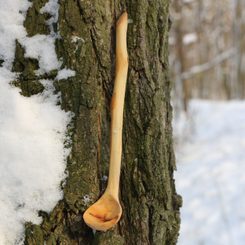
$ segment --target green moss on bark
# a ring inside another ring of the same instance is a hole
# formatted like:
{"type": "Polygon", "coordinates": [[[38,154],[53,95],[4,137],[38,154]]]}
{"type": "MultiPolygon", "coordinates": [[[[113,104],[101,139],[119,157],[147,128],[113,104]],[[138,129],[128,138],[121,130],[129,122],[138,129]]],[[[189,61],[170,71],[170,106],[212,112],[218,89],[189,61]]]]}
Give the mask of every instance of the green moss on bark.
{"type": "Polygon", "coordinates": [[[40,13],[40,9],[45,6],[45,4],[49,1],[47,0],[42,0],[36,1],[34,0],[33,3],[32,7],[28,9],[27,15],[25,20],[24,25],[26,28],[28,36],[32,36],[36,34],[41,34],[45,35],[49,34],[49,28],[46,23],[46,21],[51,17],[47,14],[42,14],[40,13]]]}

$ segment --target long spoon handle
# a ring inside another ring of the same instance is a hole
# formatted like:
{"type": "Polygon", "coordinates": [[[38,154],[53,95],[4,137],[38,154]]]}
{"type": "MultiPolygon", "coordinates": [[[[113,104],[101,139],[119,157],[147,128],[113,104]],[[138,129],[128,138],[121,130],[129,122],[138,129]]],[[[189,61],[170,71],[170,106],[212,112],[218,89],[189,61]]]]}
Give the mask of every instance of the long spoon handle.
{"type": "Polygon", "coordinates": [[[114,89],[111,104],[111,128],[110,151],[110,161],[109,174],[108,185],[106,191],[107,193],[111,194],[114,198],[118,200],[119,187],[120,173],[121,164],[122,146],[122,138],[123,116],[123,112],[125,93],[127,77],[128,67],[127,41],[127,34],[128,16],[125,11],[120,17],[117,22],[116,33],[116,65],[115,78],[114,89]]]}

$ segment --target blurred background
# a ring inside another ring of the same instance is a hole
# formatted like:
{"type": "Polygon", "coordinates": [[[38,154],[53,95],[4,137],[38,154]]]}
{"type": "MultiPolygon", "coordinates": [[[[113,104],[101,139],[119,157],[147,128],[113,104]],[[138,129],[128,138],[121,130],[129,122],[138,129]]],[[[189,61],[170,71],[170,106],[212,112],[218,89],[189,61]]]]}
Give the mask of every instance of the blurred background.
{"type": "Polygon", "coordinates": [[[169,39],[170,49],[170,56],[169,60],[173,85],[172,103],[174,108],[174,129],[176,160],[178,170],[175,175],[178,193],[183,196],[183,206],[181,210],[181,217],[182,221],[180,234],[179,245],[186,245],[241,245],[245,244],[245,101],[245,0],[171,0],[171,16],[172,26],[169,39]]]}

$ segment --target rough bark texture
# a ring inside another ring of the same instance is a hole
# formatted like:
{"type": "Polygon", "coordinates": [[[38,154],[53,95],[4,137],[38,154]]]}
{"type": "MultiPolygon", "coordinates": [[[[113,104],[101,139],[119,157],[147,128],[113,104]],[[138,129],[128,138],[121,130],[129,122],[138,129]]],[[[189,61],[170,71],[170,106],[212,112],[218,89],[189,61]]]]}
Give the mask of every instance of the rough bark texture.
{"type": "MultiPolygon", "coordinates": [[[[76,244],[125,244],[129,245],[152,244],[176,244],[179,230],[179,208],[181,204],[181,198],[176,194],[173,177],[175,166],[172,137],[170,94],[171,86],[168,74],[168,37],[169,25],[168,0],[134,0],[116,1],[108,0],[103,1],[75,0],[60,0],[58,28],[61,38],[57,40],[57,54],[63,61],[63,66],[76,71],[76,76],[65,80],[55,81],[55,88],[62,93],[62,108],[75,112],[72,133],[72,152],[67,161],[67,170],[69,175],[63,188],[64,192],[64,197],[49,215],[40,211],[43,221],[41,225],[26,224],[26,233],[25,244],[76,244]],[[106,177],[108,173],[109,150],[110,101],[112,93],[114,77],[115,39],[115,24],[116,20],[123,10],[127,10],[133,23],[129,24],[128,35],[129,70],[124,115],[122,172],[121,179],[121,198],[123,209],[123,216],[119,224],[114,230],[105,233],[99,232],[94,233],[83,223],[82,214],[88,206],[97,200],[106,186],[106,177]]],[[[14,70],[22,73],[20,80],[16,81],[16,85],[22,87],[22,95],[29,96],[42,91],[42,87],[33,71],[37,68],[37,61],[25,58],[23,49],[17,42],[16,57],[14,64],[14,70]]],[[[40,9],[48,0],[33,0],[33,6],[29,9],[25,23],[28,35],[32,36],[38,33],[47,34],[48,30],[44,24],[48,17],[39,13],[40,9]]],[[[53,71],[49,74],[45,74],[44,78],[53,78],[58,71],[53,71]]]]}

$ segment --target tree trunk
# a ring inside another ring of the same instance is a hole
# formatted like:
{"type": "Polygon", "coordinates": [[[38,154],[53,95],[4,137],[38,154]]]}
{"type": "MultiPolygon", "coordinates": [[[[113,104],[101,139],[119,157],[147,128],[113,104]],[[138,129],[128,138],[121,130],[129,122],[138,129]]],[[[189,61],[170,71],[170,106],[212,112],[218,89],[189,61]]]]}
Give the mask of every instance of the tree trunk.
{"type": "Polygon", "coordinates": [[[182,73],[185,72],[186,68],[183,39],[184,34],[182,28],[182,24],[181,22],[183,21],[182,6],[183,4],[181,0],[175,0],[174,3],[174,7],[176,12],[179,16],[177,21],[175,30],[176,44],[177,47],[176,48],[177,55],[180,66],[180,72],[179,76],[181,80],[183,91],[183,96],[182,94],[183,100],[183,108],[186,113],[188,110],[188,105],[190,98],[190,85],[188,79],[185,79],[181,78],[182,73]]]}
{"type": "MultiPolygon", "coordinates": [[[[168,0],[145,1],[120,0],[90,1],[60,0],[59,16],[58,25],[53,28],[59,32],[61,38],[57,39],[56,48],[58,56],[63,62],[62,66],[76,71],[75,77],[54,82],[56,90],[61,92],[63,109],[72,111],[75,115],[69,132],[72,138],[72,151],[67,160],[67,170],[69,174],[63,187],[64,197],[50,214],[40,211],[43,221],[42,225],[26,224],[25,244],[87,244],[125,244],[129,245],[142,244],[176,244],[178,235],[180,221],[179,210],[181,199],[176,193],[173,176],[175,165],[172,137],[172,109],[170,103],[170,95],[171,85],[168,75],[168,37],[169,25],[168,0]],[[124,10],[128,11],[129,17],[132,21],[128,28],[129,71],[125,103],[123,137],[123,151],[121,185],[120,193],[123,210],[123,215],[119,224],[112,230],[106,233],[100,232],[95,233],[84,224],[82,217],[83,212],[98,199],[105,189],[108,172],[109,154],[110,104],[114,80],[115,42],[115,23],[118,17],[124,10]]],[[[43,90],[34,72],[37,65],[36,61],[32,59],[26,59],[23,54],[23,48],[17,43],[14,71],[23,72],[18,84],[22,89],[23,95],[30,96],[43,90]]],[[[33,0],[33,4],[27,14],[25,25],[28,35],[47,34],[50,30],[46,27],[45,22],[49,16],[40,14],[40,9],[48,0],[33,0]]],[[[58,71],[53,71],[41,78],[53,79],[58,71]]]]}
{"type": "Polygon", "coordinates": [[[236,3],[236,7],[235,12],[236,16],[235,23],[235,28],[234,43],[236,46],[237,51],[235,63],[236,70],[238,83],[238,96],[241,100],[245,98],[245,39],[244,35],[245,27],[245,15],[243,11],[242,10],[244,9],[245,5],[244,1],[240,0],[238,0],[234,3],[236,3]]]}

